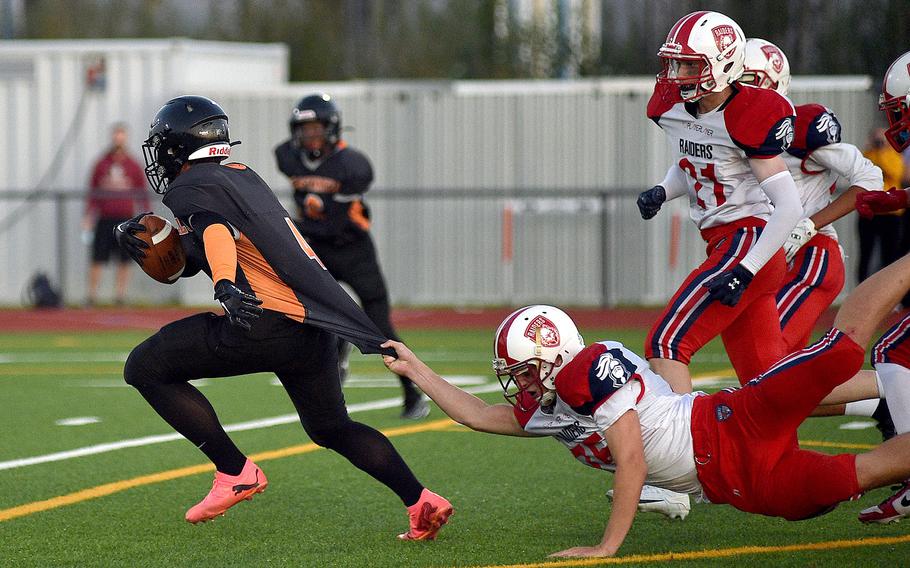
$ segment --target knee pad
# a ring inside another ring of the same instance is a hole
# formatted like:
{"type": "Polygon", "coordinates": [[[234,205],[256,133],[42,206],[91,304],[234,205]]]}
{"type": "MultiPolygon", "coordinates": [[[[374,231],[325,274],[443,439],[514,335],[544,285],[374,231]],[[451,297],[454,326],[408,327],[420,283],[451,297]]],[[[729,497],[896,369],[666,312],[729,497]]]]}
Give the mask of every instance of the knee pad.
{"type": "Polygon", "coordinates": [[[125,364],[123,373],[125,382],[133,387],[138,388],[156,383],[161,382],[160,361],[153,354],[152,337],[142,343],[132,350],[125,364]]]}

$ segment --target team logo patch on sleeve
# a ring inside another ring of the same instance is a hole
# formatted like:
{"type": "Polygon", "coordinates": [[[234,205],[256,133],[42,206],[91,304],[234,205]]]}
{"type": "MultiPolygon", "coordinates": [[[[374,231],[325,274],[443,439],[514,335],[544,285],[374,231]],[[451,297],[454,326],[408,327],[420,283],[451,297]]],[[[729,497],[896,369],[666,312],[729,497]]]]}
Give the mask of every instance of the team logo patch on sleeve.
{"type": "Polygon", "coordinates": [[[610,380],[614,388],[619,388],[628,381],[631,374],[630,370],[625,367],[622,362],[616,359],[612,353],[609,351],[600,356],[593,369],[593,375],[600,381],[610,380]]]}
{"type": "Polygon", "coordinates": [[[817,121],[816,128],[819,134],[824,136],[829,145],[840,141],[840,125],[836,118],[830,113],[826,112],[819,116],[817,121]]]}
{"type": "Polygon", "coordinates": [[[553,322],[544,316],[540,315],[532,320],[526,329],[524,336],[536,342],[539,333],[541,347],[557,347],[560,343],[560,338],[558,330],[553,322]]]}
{"type": "Polygon", "coordinates": [[[727,420],[731,417],[733,413],[732,409],[728,406],[724,404],[720,404],[715,407],[716,420],[721,422],[727,420]]]}
{"type": "Polygon", "coordinates": [[[792,118],[788,117],[779,123],[774,133],[775,139],[780,141],[781,149],[785,150],[790,147],[794,139],[794,127],[792,118]]]}

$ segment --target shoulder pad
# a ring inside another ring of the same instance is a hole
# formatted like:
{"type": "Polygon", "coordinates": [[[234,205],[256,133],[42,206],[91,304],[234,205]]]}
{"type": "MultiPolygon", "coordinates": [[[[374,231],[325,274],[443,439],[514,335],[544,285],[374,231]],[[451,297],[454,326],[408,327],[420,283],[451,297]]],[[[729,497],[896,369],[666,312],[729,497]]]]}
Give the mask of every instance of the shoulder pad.
{"type": "Polygon", "coordinates": [[[591,345],[578,354],[556,378],[556,388],[558,395],[568,404],[581,413],[589,414],[638,374],[638,368],[621,344],[610,342],[591,345]]]}
{"type": "Polygon", "coordinates": [[[659,124],[660,117],[672,108],[676,104],[682,101],[680,100],[678,89],[670,85],[657,83],[647,106],[647,114],[648,118],[659,124]]]}
{"type": "Polygon", "coordinates": [[[793,140],[794,130],[795,110],[789,100],[774,91],[747,86],[739,85],[737,93],[729,101],[724,111],[724,119],[731,138],[746,154],[750,158],[768,158],[776,156],[788,149],[793,140]]]}
{"type": "Polygon", "coordinates": [[[802,142],[802,146],[809,153],[816,149],[824,146],[841,142],[841,126],[835,114],[829,109],[821,105],[812,104],[797,106],[796,139],[802,142]]]}

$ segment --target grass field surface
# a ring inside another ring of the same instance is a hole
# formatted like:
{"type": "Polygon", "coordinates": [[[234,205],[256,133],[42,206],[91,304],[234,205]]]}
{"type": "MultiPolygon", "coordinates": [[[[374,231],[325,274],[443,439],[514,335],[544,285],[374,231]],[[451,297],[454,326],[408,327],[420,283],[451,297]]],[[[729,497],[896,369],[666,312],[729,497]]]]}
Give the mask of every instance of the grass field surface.
{"type": "MultiPolygon", "coordinates": [[[[414,422],[398,420],[400,390],[376,357],[354,356],[345,395],[355,418],[386,432],[425,485],[452,500],[457,512],[435,542],[398,542],[394,536],[408,527],[404,507],[389,491],[333,453],[312,446],[294,417],[291,403],[269,374],[203,381],[199,385],[243,451],[254,457],[269,477],[269,489],[250,503],[241,503],[215,522],[194,527],[183,520],[184,512],[210,489],[212,471],[202,453],[174,433],[122,379],[122,365],[129,350],[147,336],[146,332],[0,334],[0,539],[0,566],[315,566],[591,566],[618,563],[643,566],[906,566],[910,543],[905,525],[864,526],[855,519],[858,511],[890,494],[880,489],[823,517],[797,523],[745,514],[726,506],[696,505],[685,522],[669,521],[656,514],[640,514],[617,558],[609,560],[548,560],[547,554],[567,547],[598,543],[611,507],[605,496],[612,476],[579,464],[554,440],[517,439],[473,433],[447,420],[436,407],[426,420],[414,422]]],[[[414,350],[443,375],[480,391],[489,402],[501,401],[489,368],[492,329],[455,331],[409,330],[402,334],[414,350]]],[[[842,429],[846,423],[862,426],[865,418],[810,419],[799,432],[803,446],[825,452],[858,452],[881,441],[875,428],[842,429]]],[[[707,391],[734,384],[719,342],[714,342],[698,355],[692,367],[707,391]]],[[[644,332],[584,330],[586,340],[617,339],[640,352],[644,332]]]]}

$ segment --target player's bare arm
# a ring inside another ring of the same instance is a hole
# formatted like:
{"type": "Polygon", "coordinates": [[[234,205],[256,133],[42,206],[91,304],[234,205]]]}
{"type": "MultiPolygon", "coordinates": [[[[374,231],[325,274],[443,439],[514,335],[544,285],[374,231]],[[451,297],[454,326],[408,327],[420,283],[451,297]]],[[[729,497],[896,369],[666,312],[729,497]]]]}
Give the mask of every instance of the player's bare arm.
{"type": "Polygon", "coordinates": [[[386,366],[394,373],[408,377],[450,417],[457,422],[477,431],[514,436],[531,436],[517,422],[511,405],[505,403],[492,405],[469,393],[447,382],[415,355],[410,349],[400,342],[388,341],[381,346],[392,347],[397,352],[397,358],[385,355],[383,359],[386,366]]]}
{"type": "Polygon", "coordinates": [[[839,310],[834,322],[834,326],[848,335],[859,345],[867,345],[882,321],[910,288],[910,255],[907,255],[876,273],[860,284],[853,290],[839,310]]]}
{"type": "Polygon", "coordinates": [[[553,557],[595,557],[612,556],[617,552],[632,525],[647,471],[641,434],[641,428],[637,412],[630,409],[603,433],[616,465],[613,488],[613,508],[601,542],[595,546],[585,546],[575,547],[552,554],[553,557]]]}

